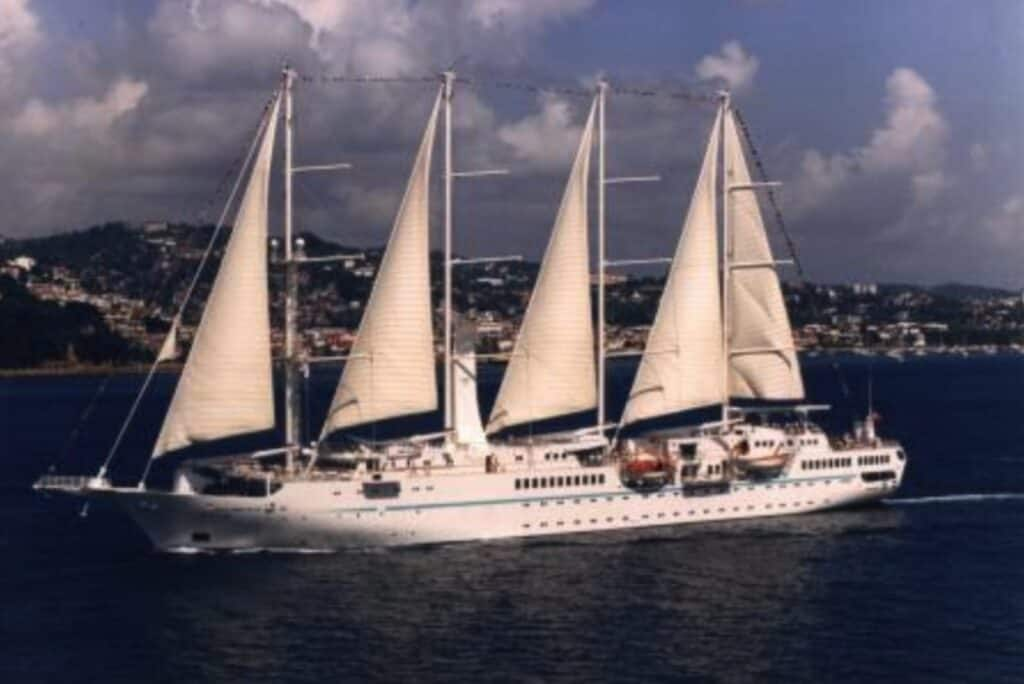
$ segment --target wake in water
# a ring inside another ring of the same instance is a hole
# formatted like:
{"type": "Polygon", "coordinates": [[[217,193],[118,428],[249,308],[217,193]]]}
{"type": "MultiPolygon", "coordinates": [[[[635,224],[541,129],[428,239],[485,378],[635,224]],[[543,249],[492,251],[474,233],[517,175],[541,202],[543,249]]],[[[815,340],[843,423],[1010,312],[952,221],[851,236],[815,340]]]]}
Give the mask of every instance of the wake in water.
{"type": "Polygon", "coordinates": [[[1024,493],[965,493],[963,494],[956,494],[910,498],[886,499],[882,502],[888,505],[911,505],[941,503],[976,502],[981,501],[1011,500],[1024,499],[1024,493]]]}
{"type": "Polygon", "coordinates": [[[218,556],[264,554],[269,555],[318,555],[335,553],[335,549],[325,548],[258,547],[231,549],[214,549],[185,546],[179,546],[160,550],[160,553],[165,553],[171,555],[205,555],[218,556]]]}

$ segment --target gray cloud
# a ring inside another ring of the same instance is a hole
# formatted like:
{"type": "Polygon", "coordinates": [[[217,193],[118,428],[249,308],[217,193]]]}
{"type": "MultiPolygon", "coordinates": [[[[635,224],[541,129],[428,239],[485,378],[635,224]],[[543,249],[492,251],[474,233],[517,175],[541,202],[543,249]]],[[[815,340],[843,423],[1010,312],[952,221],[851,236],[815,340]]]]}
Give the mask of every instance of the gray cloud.
{"type": "MultiPolygon", "coordinates": [[[[101,5],[57,10],[82,13],[104,28],[96,35],[78,35],[53,28],[35,0],[0,0],[0,155],[14,172],[0,188],[0,234],[23,235],[66,229],[112,218],[190,220],[207,203],[225,170],[244,148],[286,58],[311,80],[297,84],[297,162],[353,161],[352,172],[302,177],[296,196],[298,225],[350,243],[377,244],[385,240],[437,82],[384,85],[324,84],[321,74],[378,74],[420,76],[437,72],[459,57],[458,69],[479,83],[459,86],[455,100],[456,164],[461,169],[510,167],[511,177],[458,182],[456,189],[457,245],[465,253],[540,252],[554,216],[589,98],[503,91],[480,84],[490,75],[503,79],[565,82],[539,56],[547,33],[586,15],[592,0],[562,0],[540,3],[499,0],[424,2],[409,0],[150,0],[129,14],[101,5]]],[[[1019,151],[1010,138],[978,130],[962,141],[935,85],[915,69],[895,68],[873,96],[882,112],[874,125],[863,125],[860,143],[836,150],[821,142],[800,144],[798,131],[782,126],[783,144],[761,139],[768,168],[787,180],[783,206],[812,276],[819,279],[961,279],[1014,285],[1022,252],[1019,151]],[[977,273],[977,263],[996,264],[1000,269],[977,273]]],[[[679,232],[713,110],[666,98],[640,98],[612,94],[608,104],[608,168],[611,175],[661,174],[660,184],[613,187],[608,194],[609,252],[622,258],[669,254],[679,232]]],[[[729,84],[741,108],[750,102],[754,131],[766,128],[756,117],[774,61],[730,40],[711,53],[675,69],[696,76],[702,89],[729,84]]],[[[653,80],[657,70],[634,67],[618,86],[639,82],[668,91],[688,87],[675,82],[653,80]]],[[[592,75],[572,85],[593,86],[592,75]]]]}

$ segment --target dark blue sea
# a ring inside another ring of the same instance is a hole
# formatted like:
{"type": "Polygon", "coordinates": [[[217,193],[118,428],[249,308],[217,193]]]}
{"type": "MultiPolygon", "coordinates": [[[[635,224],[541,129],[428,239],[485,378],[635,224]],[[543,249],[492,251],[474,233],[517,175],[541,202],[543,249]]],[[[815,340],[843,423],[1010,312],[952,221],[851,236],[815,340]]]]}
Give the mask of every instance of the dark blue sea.
{"type": "MultiPolygon", "coordinates": [[[[883,434],[903,441],[910,460],[906,481],[895,499],[871,509],[526,542],[475,543],[427,548],[314,555],[164,555],[155,553],[131,523],[113,511],[94,509],[85,518],[71,501],[33,495],[27,487],[55,461],[58,472],[90,473],[108,449],[142,378],[126,374],[105,378],[78,376],[0,379],[0,682],[361,682],[365,681],[900,682],[1024,682],[1024,356],[934,357],[906,360],[819,357],[804,364],[810,398],[835,406],[825,424],[841,431],[866,410],[869,374],[883,434]]],[[[138,478],[176,378],[160,375],[112,471],[122,484],[138,478]]],[[[310,379],[310,414],[322,414],[338,370],[324,369],[310,379]]],[[[618,412],[635,364],[624,362],[611,368],[612,415],[618,412]]],[[[481,371],[483,404],[490,404],[502,369],[488,366],[481,371]]],[[[425,417],[422,427],[436,430],[437,417],[425,417]]]]}

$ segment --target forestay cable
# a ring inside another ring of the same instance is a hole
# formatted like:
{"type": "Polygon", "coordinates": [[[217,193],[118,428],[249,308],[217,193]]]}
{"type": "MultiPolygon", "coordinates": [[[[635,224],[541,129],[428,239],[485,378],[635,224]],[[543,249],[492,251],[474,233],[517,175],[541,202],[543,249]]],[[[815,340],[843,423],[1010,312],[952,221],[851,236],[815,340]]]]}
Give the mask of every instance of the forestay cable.
{"type": "MultiPolygon", "coordinates": [[[[273,96],[264,107],[259,124],[250,144],[243,162],[216,224],[206,249],[173,320],[180,321],[223,228],[228,213],[251,161],[263,133],[269,124],[268,115],[274,101],[280,94],[276,90],[273,96]]],[[[144,381],[117,435],[109,453],[98,471],[97,477],[102,479],[106,474],[113,459],[125,436],[130,425],[160,363],[159,355],[151,365],[144,381]]],[[[150,455],[138,484],[142,487],[152,465],[152,455],[150,455]]]]}

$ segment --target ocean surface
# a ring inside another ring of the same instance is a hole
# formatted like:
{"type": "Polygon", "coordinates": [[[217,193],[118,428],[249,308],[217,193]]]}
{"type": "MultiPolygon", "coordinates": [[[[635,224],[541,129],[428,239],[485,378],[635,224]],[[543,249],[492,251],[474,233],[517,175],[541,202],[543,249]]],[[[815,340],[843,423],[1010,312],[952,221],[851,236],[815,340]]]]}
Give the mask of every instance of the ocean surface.
{"type": "MultiPolygon", "coordinates": [[[[127,519],[98,507],[85,518],[71,501],[34,495],[28,485],[55,462],[56,472],[91,473],[109,448],[142,378],[128,374],[105,378],[76,376],[0,379],[0,683],[24,682],[559,681],[707,682],[1024,682],[1024,356],[1001,355],[975,358],[808,358],[804,368],[810,399],[835,406],[822,422],[840,431],[866,410],[869,375],[883,435],[902,440],[910,460],[904,486],[892,501],[862,510],[549,539],[328,554],[167,555],[155,553],[127,519]]],[[[116,482],[134,482],[142,468],[176,378],[159,375],[113,468],[116,482]]],[[[310,380],[310,415],[322,415],[338,370],[323,369],[310,380]]],[[[618,412],[636,364],[624,361],[611,367],[612,416],[618,412]]],[[[501,375],[499,366],[481,369],[482,403],[489,406],[501,375]]],[[[436,429],[437,416],[420,419],[424,429],[436,429]]]]}

